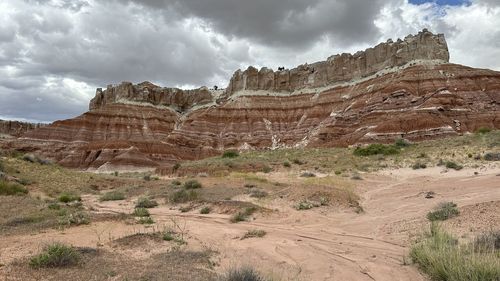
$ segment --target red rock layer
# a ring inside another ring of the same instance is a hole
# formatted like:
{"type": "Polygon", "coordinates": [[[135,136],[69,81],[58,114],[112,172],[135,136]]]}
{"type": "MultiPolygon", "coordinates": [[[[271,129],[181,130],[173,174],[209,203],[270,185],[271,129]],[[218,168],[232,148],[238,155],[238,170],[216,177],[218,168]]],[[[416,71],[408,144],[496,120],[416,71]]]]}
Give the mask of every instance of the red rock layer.
{"type": "Polygon", "coordinates": [[[178,143],[196,150],[192,158],[207,156],[207,151],[219,150],[230,147],[235,148],[272,148],[300,146],[344,146],[362,142],[388,142],[401,137],[415,141],[443,136],[453,135],[475,130],[480,127],[500,128],[498,105],[500,101],[500,73],[487,70],[479,70],[451,64],[425,66],[421,64],[404,70],[369,80],[354,86],[346,86],[324,91],[320,94],[308,94],[288,96],[241,96],[218,107],[192,112],[179,129],[173,131],[169,138],[169,143],[178,143]]]}
{"type": "Polygon", "coordinates": [[[65,166],[109,171],[133,168],[167,166],[181,160],[191,160],[219,154],[226,149],[273,149],[287,147],[320,147],[345,146],[358,143],[391,142],[398,138],[416,141],[471,132],[481,127],[500,128],[500,72],[477,69],[447,63],[448,53],[444,37],[424,30],[417,35],[408,37],[395,43],[390,41],[354,55],[335,56],[327,61],[276,72],[266,69],[259,71],[253,68],[235,73],[226,92],[213,91],[203,88],[189,91],[159,87],[147,82],[136,85],[127,82],[103,91],[99,89],[90,104],[91,111],[73,119],[56,122],[49,126],[26,133],[22,138],[8,143],[8,146],[27,151],[39,152],[65,166]]]}
{"type": "Polygon", "coordinates": [[[139,105],[109,104],[73,119],[55,122],[51,125],[28,133],[12,144],[19,149],[27,151],[37,151],[69,167],[101,169],[106,171],[134,167],[153,167],[170,165],[180,160],[197,159],[218,154],[226,148],[261,149],[310,146],[317,147],[344,146],[357,143],[390,142],[402,137],[414,141],[459,134],[474,131],[480,127],[500,128],[500,72],[475,69],[452,64],[437,65],[418,65],[356,84],[327,90],[319,94],[306,94],[286,96],[258,95],[236,97],[217,106],[195,110],[184,116],[170,109],[139,105]]]}
{"type": "Polygon", "coordinates": [[[65,166],[79,168],[92,168],[122,166],[145,167],[154,167],[164,163],[169,163],[175,160],[168,157],[170,149],[165,150],[164,142],[178,121],[180,115],[169,109],[150,106],[140,106],[120,104],[111,104],[99,109],[93,110],[73,119],[55,122],[51,125],[26,134],[21,138],[14,142],[16,148],[26,151],[38,151],[65,166]]]}

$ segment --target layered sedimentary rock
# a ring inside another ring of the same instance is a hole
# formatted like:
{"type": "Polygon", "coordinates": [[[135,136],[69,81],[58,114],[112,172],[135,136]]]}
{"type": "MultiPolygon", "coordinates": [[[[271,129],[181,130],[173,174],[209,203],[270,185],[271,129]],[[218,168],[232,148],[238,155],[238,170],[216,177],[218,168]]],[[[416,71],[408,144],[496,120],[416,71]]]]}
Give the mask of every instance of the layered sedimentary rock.
{"type": "Polygon", "coordinates": [[[140,105],[143,104],[172,107],[179,112],[184,112],[197,105],[204,105],[212,102],[214,99],[213,93],[205,87],[193,90],[183,90],[176,88],[163,88],[155,85],[149,82],[145,82],[135,85],[129,82],[123,82],[119,85],[115,86],[109,85],[107,89],[103,91],[100,87],[97,89],[95,97],[90,102],[89,109],[93,110],[105,107],[107,105],[117,103],[123,103],[140,105]]]}
{"type": "Polygon", "coordinates": [[[205,88],[189,91],[159,87],[147,82],[136,85],[125,83],[103,90],[98,89],[96,96],[90,103],[90,111],[76,118],[57,122],[47,127],[30,132],[10,145],[22,150],[39,152],[67,166],[109,171],[141,167],[152,168],[171,165],[177,161],[196,159],[219,154],[223,150],[231,148],[243,149],[275,149],[289,147],[326,147],[375,142],[391,142],[400,137],[413,141],[460,134],[473,131],[480,127],[500,128],[500,72],[477,69],[448,63],[448,50],[443,36],[424,31],[394,43],[390,41],[354,55],[345,54],[333,57],[326,61],[275,72],[268,69],[250,68],[244,72],[237,71],[224,92],[209,90],[205,88]]]}
{"type": "Polygon", "coordinates": [[[47,124],[39,123],[32,123],[16,121],[2,120],[0,120],[0,134],[3,135],[12,136],[17,137],[31,130],[33,130],[44,126],[47,124]]]}
{"type": "Polygon", "coordinates": [[[305,64],[290,70],[280,70],[275,72],[267,67],[260,70],[250,66],[246,71],[238,70],[232,77],[227,90],[229,96],[236,92],[244,90],[263,90],[277,92],[292,92],[307,88],[315,88],[327,86],[335,83],[359,79],[373,74],[387,68],[404,65],[410,62],[417,62],[421,60],[440,62],[449,62],[449,54],[445,38],[443,34],[435,35],[425,30],[415,35],[409,35],[403,40],[399,39],[394,43],[391,39],[372,48],[358,52],[353,55],[345,53],[333,56],[324,61],[309,64],[305,64]]]}

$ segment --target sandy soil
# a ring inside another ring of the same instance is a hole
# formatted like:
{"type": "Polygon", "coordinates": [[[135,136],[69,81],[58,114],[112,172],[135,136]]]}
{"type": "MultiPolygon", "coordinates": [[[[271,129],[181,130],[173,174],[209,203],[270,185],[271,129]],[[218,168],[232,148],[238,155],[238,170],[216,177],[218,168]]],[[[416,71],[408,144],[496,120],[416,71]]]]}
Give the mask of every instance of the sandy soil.
{"type": "MultiPolygon", "coordinates": [[[[274,199],[265,205],[276,206],[277,211],[258,214],[252,221],[233,224],[229,222],[228,215],[218,214],[199,215],[199,210],[183,213],[164,205],[150,210],[156,223],[152,228],[121,222],[100,222],[85,226],[70,228],[64,231],[50,230],[35,235],[13,236],[0,239],[0,263],[5,264],[0,269],[0,277],[8,271],[9,263],[18,259],[35,254],[45,244],[52,241],[60,241],[70,243],[76,246],[101,247],[117,250],[116,239],[140,232],[156,231],[172,224],[172,220],[181,226],[185,226],[189,249],[212,249],[219,254],[215,256],[216,270],[223,270],[232,266],[249,265],[284,280],[427,280],[413,265],[407,265],[409,245],[416,236],[427,229],[425,214],[441,201],[455,201],[463,213],[461,217],[446,222],[445,226],[464,237],[489,228],[500,229],[500,195],[500,168],[494,167],[474,174],[474,170],[450,171],[444,173],[440,167],[420,170],[403,169],[363,175],[364,180],[356,182],[364,213],[357,214],[351,210],[342,210],[324,207],[303,211],[294,210],[285,199],[274,199]],[[266,230],[267,235],[262,238],[241,239],[245,232],[254,229],[266,230]],[[426,199],[425,195],[429,191],[435,192],[435,198],[426,199]]],[[[131,213],[133,202],[99,202],[91,197],[84,197],[84,203],[100,212],[131,213]]],[[[132,255],[144,254],[132,249],[125,249],[132,255]]]]}

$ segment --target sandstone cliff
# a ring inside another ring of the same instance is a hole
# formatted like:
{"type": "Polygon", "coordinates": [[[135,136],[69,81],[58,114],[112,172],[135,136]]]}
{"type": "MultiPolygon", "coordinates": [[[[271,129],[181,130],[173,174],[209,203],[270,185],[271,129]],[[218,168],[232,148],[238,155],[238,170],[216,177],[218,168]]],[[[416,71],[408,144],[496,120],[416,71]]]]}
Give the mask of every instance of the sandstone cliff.
{"type": "Polygon", "coordinates": [[[3,135],[17,137],[31,130],[33,130],[44,126],[47,124],[37,123],[31,123],[18,121],[0,120],[0,134],[3,135]]]}
{"type": "Polygon", "coordinates": [[[228,96],[242,90],[249,90],[253,91],[262,90],[277,92],[294,92],[302,89],[324,87],[336,83],[358,79],[369,76],[384,69],[405,65],[412,62],[416,63],[420,60],[434,61],[438,63],[449,63],[449,55],[446,41],[443,34],[435,35],[425,29],[416,35],[409,35],[403,40],[398,39],[395,43],[391,39],[372,48],[352,54],[344,54],[332,56],[325,61],[317,62],[309,65],[305,64],[290,70],[274,71],[264,67],[260,70],[250,67],[244,71],[238,70],[233,76],[226,91],[228,96]]]}
{"type": "Polygon", "coordinates": [[[169,165],[182,160],[197,159],[218,154],[225,149],[273,149],[289,147],[316,147],[345,146],[358,143],[391,142],[400,137],[414,141],[460,134],[473,131],[480,127],[500,128],[500,72],[477,69],[448,63],[449,56],[444,37],[425,31],[396,42],[390,41],[354,55],[345,54],[332,57],[326,61],[282,71],[250,68],[244,72],[237,71],[225,91],[211,91],[205,88],[194,90],[183,90],[159,87],[147,82],[136,85],[127,82],[103,91],[98,89],[96,96],[90,103],[90,111],[76,118],[57,122],[47,127],[29,132],[9,145],[21,150],[39,152],[67,166],[109,171],[142,167],[147,168],[169,165]]]}
{"type": "Polygon", "coordinates": [[[205,87],[193,90],[183,90],[175,88],[163,88],[155,85],[149,82],[145,82],[135,85],[129,82],[123,82],[119,85],[115,86],[110,85],[104,91],[100,88],[96,90],[96,95],[90,102],[89,109],[92,110],[101,108],[114,103],[143,104],[170,107],[179,112],[183,112],[197,105],[203,105],[212,102],[214,97],[210,91],[205,87]]]}

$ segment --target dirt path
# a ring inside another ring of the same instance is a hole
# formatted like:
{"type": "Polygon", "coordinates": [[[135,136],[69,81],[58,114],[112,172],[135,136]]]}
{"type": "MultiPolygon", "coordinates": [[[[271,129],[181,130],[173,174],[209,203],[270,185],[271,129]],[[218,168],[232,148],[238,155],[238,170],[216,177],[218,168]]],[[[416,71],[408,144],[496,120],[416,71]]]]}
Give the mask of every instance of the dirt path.
{"type": "MultiPolygon", "coordinates": [[[[256,220],[235,224],[229,223],[228,216],[216,214],[201,215],[196,211],[181,213],[166,206],[151,209],[152,216],[159,226],[170,223],[172,218],[181,224],[185,224],[188,231],[189,247],[204,247],[216,250],[219,265],[223,268],[239,265],[251,265],[286,280],[426,280],[414,266],[404,264],[411,235],[423,231],[425,214],[440,201],[454,201],[461,207],[492,201],[500,201],[500,169],[496,168],[475,176],[471,170],[442,174],[439,169],[429,169],[421,171],[401,170],[365,176],[365,180],[359,182],[358,188],[365,213],[357,214],[351,211],[337,211],[327,212],[322,208],[301,211],[280,208],[280,212],[258,216],[256,220]],[[241,236],[250,229],[261,229],[267,232],[266,237],[241,240],[241,236]],[[436,192],[435,199],[426,199],[424,194],[429,191],[436,192]]],[[[52,230],[37,235],[8,237],[0,241],[0,258],[3,264],[17,258],[33,254],[45,243],[51,241],[63,241],[79,246],[95,246],[100,243],[107,247],[107,241],[143,230],[143,226],[129,225],[118,222],[103,222],[81,227],[71,228],[62,233],[52,230]]],[[[89,202],[100,211],[113,212],[130,212],[132,205],[128,204],[89,202]]],[[[492,227],[500,228],[500,221],[496,222],[492,227]]],[[[499,213],[498,208],[487,212],[499,213]]],[[[283,202],[278,201],[276,205],[283,206],[283,202]]]]}

